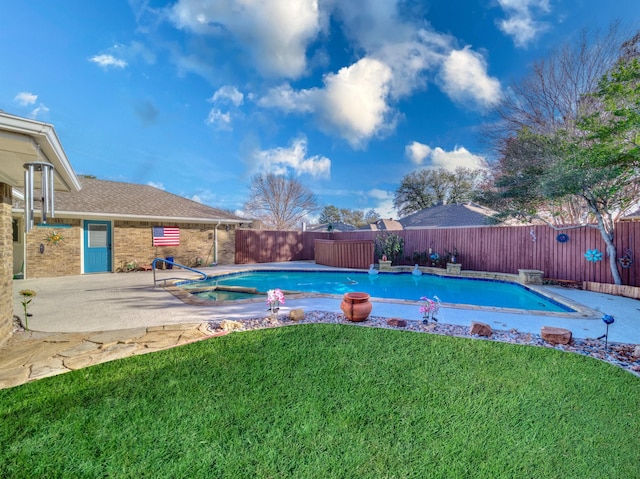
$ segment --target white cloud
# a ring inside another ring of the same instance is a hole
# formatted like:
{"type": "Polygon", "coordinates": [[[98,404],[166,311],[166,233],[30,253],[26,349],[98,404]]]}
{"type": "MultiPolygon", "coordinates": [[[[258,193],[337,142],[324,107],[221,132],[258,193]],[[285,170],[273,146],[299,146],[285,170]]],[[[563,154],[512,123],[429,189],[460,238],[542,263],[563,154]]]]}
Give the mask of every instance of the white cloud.
{"type": "Polygon", "coordinates": [[[90,58],[89,61],[93,62],[106,69],[110,67],[119,68],[124,68],[128,65],[126,61],[117,58],[112,55],[108,54],[99,54],[101,55],[96,55],[90,58]]]}
{"type": "Polygon", "coordinates": [[[442,90],[455,101],[471,108],[490,106],[498,100],[501,88],[498,80],[488,75],[485,59],[469,47],[461,50],[454,49],[456,38],[436,32],[420,23],[412,24],[398,14],[398,2],[382,2],[375,0],[364,0],[357,2],[322,3],[325,8],[335,8],[334,17],[343,24],[343,31],[356,51],[362,51],[362,58],[351,65],[324,76],[322,87],[295,90],[287,83],[272,89],[258,100],[258,105],[267,108],[276,108],[286,113],[310,114],[325,133],[343,138],[354,148],[363,148],[371,138],[382,135],[394,129],[398,114],[394,106],[398,100],[412,95],[418,90],[426,88],[429,75],[438,74],[438,83],[442,90]]]}
{"type": "Polygon", "coordinates": [[[232,131],[232,114],[230,110],[223,112],[220,106],[224,106],[239,107],[243,102],[244,96],[235,86],[223,86],[216,91],[207,101],[215,105],[210,111],[205,123],[219,130],[232,131]]]}
{"type": "Polygon", "coordinates": [[[371,189],[367,194],[368,197],[371,198],[377,202],[377,205],[373,208],[380,217],[386,219],[393,218],[396,214],[395,209],[393,203],[394,193],[389,191],[378,189],[371,189]]]}
{"type": "Polygon", "coordinates": [[[156,61],[156,55],[144,45],[136,40],[127,45],[118,43],[108,48],[101,54],[92,56],[89,60],[105,69],[112,68],[117,68],[122,69],[128,66],[130,62],[135,62],[139,57],[147,64],[154,64],[156,61]]]}
{"type": "Polygon", "coordinates": [[[415,141],[405,147],[405,152],[407,156],[413,163],[417,165],[421,165],[427,156],[431,153],[432,149],[427,145],[415,141]]]}
{"type": "Polygon", "coordinates": [[[159,182],[148,181],[147,184],[147,185],[164,191],[166,189],[163,183],[159,182]]]}
{"type": "Polygon", "coordinates": [[[273,89],[265,96],[257,101],[260,106],[277,108],[286,112],[313,113],[321,129],[328,133],[340,136],[356,148],[362,146],[372,137],[381,133],[394,126],[391,116],[391,109],[387,103],[392,75],[388,66],[379,60],[365,57],[354,64],[343,68],[336,73],[327,74],[324,78],[324,87],[295,91],[287,84],[273,89]]]}
{"type": "Polygon", "coordinates": [[[259,173],[272,173],[280,175],[286,175],[289,171],[293,171],[297,175],[306,174],[320,178],[326,178],[330,177],[331,160],[321,155],[315,155],[307,158],[307,140],[303,136],[292,141],[290,148],[279,147],[268,150],[255,150],[252,156],[252,160],[255,164],[254,170],[259,173]]]}
{"type": "Polygon", "coordinates": [[[384,120],[388,120],[390,108],[387,102],[392,74],[388,66],[377,60],[364,58],[353,65],[343,68],[336,74],[326,75],[325,80],[324,100],[320,105],[320,111],[321,121],[325,129],[338,134],[344,138],[354,147],[362,146],[368,139],[389,127],[384,120]]]}
{"type": "Polygon", "coordinates": [[[18,103],[19,105],[24,106],[32,105],[37,101],[38,95],[34,94],[30,92],[20,92],[14,97],[14,101],[18,103]]]}
{"type": "Polygon", "coordinates": [[[500,82],[496,78],[488,76],[486,61],[479,53],[472,51],[469,46],[461,50],[452,50],[445,59],[439,76],[441,89],[452,99],[457,102],[464,103],[471,101],[482,107],[488,107],[499,101],[501,94],[500,82]]]}
{"type": "Polygon", "coordinates": [[[30,117],[36,119],[39,115],[48,113],[51,110],[42,103],[37,107],[30,113],[30,117]]]}
{"type": "Polygon", "coordinates": [[[440,147],[433,148],[415,141],[405,147],[405,152],[408,158],[416,165],[421,165],[427,162],[429,163],[424,166],[436,168],[443,168],[452,171],[459,167],[463,167],[471,169],[482,169],[487,168],[487,163],[484,157],[469,152],[466,148],[457,146],[451,151],[446,151],[440,147]]]}
{"type": "Polygon", "coordinates": [[[311,113],[316,109],[316,105],[321,101],[322,91],[317,88],[296,91],[287,83],[271,89],[266,95],[258,99],[257,104],[262,107],[279,109],[287,113],[295,112],[300,113],[311,113]]]}
{"type": "Polygon", "coordinates": [[[525,47],[541,33],[549,27],[546,23],[537,21],[534,17],[536,11],[543,13],[550,13],[549,0],[498,0],[498,2],[508,18],[499,21],[498,24],[499,29],[509,36],[513,38],[515,45],[519,47],[525,47]]]}
{"type": "Polygon", "coordinates": [[[243,102],[244,96],[235,86],[231,86],[227,85],[219,88],[209,100],[210,102],[215,103],[224,103],[229,102],[235,106],[240,106],[243,102]]]}
{"type": "Polygon", "coordinates": [[[425,88],[427,79],[425,73],[441,64],[439,58],[452,47],[453,38],[426,28],[424,22],[412,23],[399,15],[400,1],[361,0],[357,2],[336,2],[337,17],[344,22],[343,31],[358,49],[362,49],[366,55],[380,60],[390,68],[393,75],[390,86],[391,97],[398,98],[412,94],[415,90],[425,88]]]}
{"type": "Polygon", "coordinates": [[[228,131],[232,130],[231,123],[231,116],[229,112],[224,113],[216,108],[210,109],[210,111],[205,123],[219,130],[224,130],[228,131]]]}
{"type": "Polygon", "coordinates": [[[170,18],[178,28],[189,30],[197,34],[224,36],[229,36],[239,44],[242,49],[249,52],[258,69],[265,74],[293,78],[297,78],[305,72],[306,64],[306,48],[321,30],[322,21],[317,0],[215,0],[211,1],[195,0],[179,0],[170,10],[170,18]]]}

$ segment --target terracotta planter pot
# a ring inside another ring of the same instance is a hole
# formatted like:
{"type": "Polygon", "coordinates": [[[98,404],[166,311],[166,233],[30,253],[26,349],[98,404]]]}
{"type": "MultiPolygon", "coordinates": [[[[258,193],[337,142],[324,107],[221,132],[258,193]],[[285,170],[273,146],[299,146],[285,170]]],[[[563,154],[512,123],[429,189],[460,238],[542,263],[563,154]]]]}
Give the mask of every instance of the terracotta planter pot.
{"type": "Polygon", "coordinates": [[[356,322],[361,322],[366,320],[372,309],[372,305],[369,300],[370,296],[368,293],[360,292],[352,292],[348,293],[345,293],[342,301],[340,307],[347,319],[356,322]]]}

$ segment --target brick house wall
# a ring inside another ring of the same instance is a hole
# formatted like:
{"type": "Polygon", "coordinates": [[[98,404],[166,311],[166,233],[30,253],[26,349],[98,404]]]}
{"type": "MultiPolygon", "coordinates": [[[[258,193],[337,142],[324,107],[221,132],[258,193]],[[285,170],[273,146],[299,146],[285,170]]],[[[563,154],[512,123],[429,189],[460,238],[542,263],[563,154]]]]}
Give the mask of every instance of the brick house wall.
{"type": "MultiPolygon", "coordinates": [[[[112,224],[112,271],[116,271],[135,260],[138,265],[151,264],[154,258],[174,257],[174,262],[188,266],[195,266],[199,257],[203,266],[211,264],[214,260],[214,230],[217,226],[189,223],[185,224],[114,220],[112,224]],[[178,226],[180,230],[180,247],[152,247],[152,226],[178,226]]],[[[26,278],[54,277],[81,274],[81,255],[83,244],[83,222],[79,219],[54,218],[47,227],[35,226],[26,236],[26,278]],[[64,239],[54,246],[47,239],[54,231],[62,235],[64,239]],[[71,226],[56,228],[54,224],[62,224],[71,226]],[[44,244],[44,252],[40,252],[40,244],[44,244]]],[[[221,225],[217,228],[218,240],[218,264],[233,264],[235,259],[235,228],[230,225],[228,232],[226,225],[221,225]]]]}
{"type": "MultiPolygon", "coordinates": [[[[139,264],[150,264],[156,258],[174,257],[174,262],[191,267],[196,266],[199,258],[202,266],[206,266],[214,262],[214,251],[215,225],[209,225],[189,223],[185,224],[131,221],[114,221],[114,271],[135,260],[139,264]],[[152,226],[178,226],[180,230],[180,246],[174,247],[152,247],[152,226]]],[[[235,229],[231,225],[228,232],[225,224],[217,227],[218,243],[218,264],[233,264],[235,259],[235,229]]]]}
{"type": "Polygon", "coordinates": [[[0,183],[0,347],[11,337],[13,329],[13,246],[12,223],[12,193],[11,186],[4,183],[0,183]]]}
{"type": "Polygon", "coordinates": [[[81,268],[82,228],[80,219],[64,219],[56,218],[50,220],[47,226],[34,226],[26,236],[26,257],[25,274],[27,278],[57,277],[80,274],[81,268]],[[64,238],[56,244],[47,240],[54,232],[64,238]],[[55,224],[70,225],[70,227],[55,227],[55,224]],[[40,245],[43,245],[43,253],[40,252],[40,245]]]}

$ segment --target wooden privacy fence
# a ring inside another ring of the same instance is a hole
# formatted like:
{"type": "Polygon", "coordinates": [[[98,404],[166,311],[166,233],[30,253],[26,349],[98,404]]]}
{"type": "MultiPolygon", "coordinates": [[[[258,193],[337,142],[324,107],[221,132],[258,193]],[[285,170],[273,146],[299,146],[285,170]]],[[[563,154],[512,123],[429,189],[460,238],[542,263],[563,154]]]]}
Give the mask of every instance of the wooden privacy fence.
{"type": "Polygon", "coordinates": [[[368,269],[373,262],[374,254],[374,240],[334,240],[316,239],[314,243],[315,247],[315,263],[330,266],[361,269],[368,269]]]}
{"type": "Polygon", "coordinates": [[[330,239],[330,233],[311,233],[299,231],[285,231],[253,230],[237,229],[235,239],[235,264],[242,264],[310,260],[314,260],[314,239],[330,239]]]}
{"type": "MultiPolygon", "coordinates": [[[[414,254],[426,253],[430,248],[441,255],[455,248],[458,252],[458,260],[464,270],[500,272],[517,274],[518,269],[535,269],[544,271],[546,278],[583,282],[613,283],[604,242],[596,228],[586,227],[558,231],[543,225],[530,226],[505,226],[466,228],[447,228],[412,230],[404,230],[395,232],[404,239],[404,254],[395,264],[411,265],[415,263],[414,254]],[[602,252],[602,261],[590,262],[586,260],[585,253],[593,248],[602,252]],[[557,240],[558,234],[566,234],[569,240],[563,243],[557,240]]],[[[366,240],[373,241],[380,231],[361,231],[326,233],[261,231],[257,230],[238,230],[236,236],[236,264],[302,260],[314,260],[316,254],[314,244],[315,239],[342,240],[366,240]]],[[[640,259],[637,255],[640,250],[640,221],[617,223],[615,242],[619,258],[629,251],[633,261],[629,268],[618,266],[623,284],[640,287],[640,259]]]]}

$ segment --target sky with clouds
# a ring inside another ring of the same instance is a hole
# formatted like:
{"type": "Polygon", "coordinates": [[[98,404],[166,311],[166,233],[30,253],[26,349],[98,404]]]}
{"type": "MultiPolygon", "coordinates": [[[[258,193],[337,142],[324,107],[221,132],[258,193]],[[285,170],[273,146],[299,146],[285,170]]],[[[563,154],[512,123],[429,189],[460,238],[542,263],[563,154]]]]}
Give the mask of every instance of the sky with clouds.
{"type": "Polygon", "coordinates": [[[53,124],[75,171],[102,179],[149,184],[215,207],[240,212],[247,197],[250,178],[267,171],[297,178],[317,195],[319,204],[376,211],[384,217],[398,218],[392,207],[393,195],[404,175],[422,167],[482,167],[492,160],[492,152],[485,150],[478,130],[490,108],[508,91],[510,82],[525,75],[532,63],[585,28],[606,28],[618,18],[637,28],[640,17],[639,0],[470,0],[462,2],[406,0],[140,0],[97,2],[78,0],[7,2],[0,17],[0,110],[53,124]]]}

